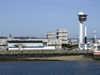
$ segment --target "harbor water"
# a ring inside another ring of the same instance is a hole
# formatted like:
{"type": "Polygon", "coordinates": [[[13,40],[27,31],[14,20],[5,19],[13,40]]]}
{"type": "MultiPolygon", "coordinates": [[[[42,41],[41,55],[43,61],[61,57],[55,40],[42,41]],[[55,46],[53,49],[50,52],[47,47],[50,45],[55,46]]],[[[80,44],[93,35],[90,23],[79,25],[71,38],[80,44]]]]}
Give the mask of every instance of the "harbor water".
{"type": "Polygon", "coordinates": [[[12,61],[4,62],[0,62],[0,75],[100,75],[100,61],[96,61],[90,60],[92,61],[12,61]]]}

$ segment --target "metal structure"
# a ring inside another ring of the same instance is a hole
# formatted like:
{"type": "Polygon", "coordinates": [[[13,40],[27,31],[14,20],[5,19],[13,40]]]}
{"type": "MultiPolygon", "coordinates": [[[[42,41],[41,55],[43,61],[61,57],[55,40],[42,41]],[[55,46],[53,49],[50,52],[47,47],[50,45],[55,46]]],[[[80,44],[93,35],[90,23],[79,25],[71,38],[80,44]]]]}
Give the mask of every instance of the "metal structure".
{"type": "Polygon", "coordinates": [[[94,31],[94,40],[96,44],[96,31],[94,31]]]}
{"type": "Polygon", "coordinates": [[[85,50],[87,50],[87,27],[85,25],[85,50]]]}

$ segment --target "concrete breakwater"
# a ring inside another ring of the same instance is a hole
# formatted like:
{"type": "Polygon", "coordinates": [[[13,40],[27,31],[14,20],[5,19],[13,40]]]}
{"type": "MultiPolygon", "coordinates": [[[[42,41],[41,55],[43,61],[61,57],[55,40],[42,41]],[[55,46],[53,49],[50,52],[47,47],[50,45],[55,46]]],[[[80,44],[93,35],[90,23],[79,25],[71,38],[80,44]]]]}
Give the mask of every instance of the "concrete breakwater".
{"type": "Polygon", "coordinates": [[[72,61],[77,60],[92,60],[93,58],[93,53],[88,53],[90,52],[85,53],[81,53],[69,52],[70,53],[66,52],[68,53],[16,53],[18,54],[14,53],[13,54],[11,53],[12,54],[6,53],[0,54],[0,61],[34,61],[38,60],[36,61],[49,60],[49,61],[56,60],[56,61],[58,60],[61,61],[59,60],[63,61],[62,60],[66,61],[67,60],[72,60],[70,61],[74,60],[72,61]]]}

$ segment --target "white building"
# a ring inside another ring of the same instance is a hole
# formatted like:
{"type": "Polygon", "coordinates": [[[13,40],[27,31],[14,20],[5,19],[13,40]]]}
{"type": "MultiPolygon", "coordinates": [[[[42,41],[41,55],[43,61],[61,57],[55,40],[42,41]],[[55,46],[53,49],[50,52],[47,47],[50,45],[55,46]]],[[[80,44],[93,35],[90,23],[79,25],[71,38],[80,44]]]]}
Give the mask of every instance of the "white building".
{"type": "Polygon", "coordinates": [[[55,34],[52,32],[48,32],[47,35],[47,39],[55,39],[55,34]]]}
{"type": "Polygon", "coordinates": [[[68,30],[64,29],[61,28],[57,30],[57,39],[60,39],[62,42],[62,44],[67,44],[68,43],[67,38],[67,31],[68,30]]]}

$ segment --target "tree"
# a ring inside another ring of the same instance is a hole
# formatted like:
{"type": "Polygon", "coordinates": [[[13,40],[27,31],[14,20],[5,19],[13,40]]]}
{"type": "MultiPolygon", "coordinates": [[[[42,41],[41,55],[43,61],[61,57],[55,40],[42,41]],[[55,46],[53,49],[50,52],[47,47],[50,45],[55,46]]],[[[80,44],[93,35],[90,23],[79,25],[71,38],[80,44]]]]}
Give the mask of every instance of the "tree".
{"type": "Polygon", "coordinates": [[[78,46],[78,44],[74,45],[66,44],[62,44],[63,49],[65,47],[69,48],[73,48],[78,46]]]}

